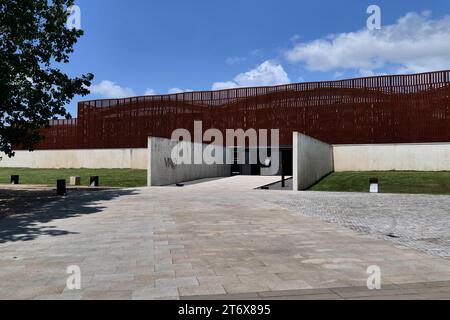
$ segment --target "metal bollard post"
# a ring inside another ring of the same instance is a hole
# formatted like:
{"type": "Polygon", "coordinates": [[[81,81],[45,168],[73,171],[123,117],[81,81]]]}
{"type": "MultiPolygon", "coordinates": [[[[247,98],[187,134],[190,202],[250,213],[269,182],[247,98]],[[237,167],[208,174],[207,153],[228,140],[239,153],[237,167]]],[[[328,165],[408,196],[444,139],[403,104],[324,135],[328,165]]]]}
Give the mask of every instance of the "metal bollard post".
{"type": "Polygon", "coordinates": [[[370,193],[378,193],[379,191],[379,181],[377,177],[374,177],[369,179],[370,191],[370,193]]]}
{"type": "Polygon", "coordinates": [[[11,175],[11,184],[16,185],[20,184],[19,183],[19,175],[11,175]]]}
{"type": "Polygon", "coordinates": [[[282,182],[282,188],[285,188],[286,187],[285,180],[284,164],[283,161],[283,155],[282,151],[280,152],[281,158],[281,166],[282,182]]]}
{"type": "Polygon", "coordinates": [[[66,195],[67,190],[66,189],[66,180],[57,180],[57,195],[62,196],[66,195]]]}
{"type": "Polygon", "coordinates": [[[90,187],[99,187],[99,177],[97,176],[91,176],[90,179],[90,187]]]}
{"type": "Polygon", "coordinates": [[[80,186],[81,184],[81,177],[77,176],[71,176],[70,179],[70,185],[73,186],[80,186]]]}

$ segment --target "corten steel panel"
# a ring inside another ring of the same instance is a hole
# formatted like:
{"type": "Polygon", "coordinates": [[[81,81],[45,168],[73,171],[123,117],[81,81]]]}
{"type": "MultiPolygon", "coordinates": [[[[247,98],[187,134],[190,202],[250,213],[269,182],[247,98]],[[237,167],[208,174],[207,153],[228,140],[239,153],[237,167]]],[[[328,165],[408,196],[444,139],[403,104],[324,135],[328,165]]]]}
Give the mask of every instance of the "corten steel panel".
{"type": "Polygon", "coordinates": [[[297,131],[329,143],[389,143],[450,142],[450,70],[414,75],[384,76],[327,82],[301,83],[270,87],[247,88],[118,99],[86,101],[78,103],[78,119],[53,121],[50,127],[42,131],[45,138],[36,149],[133,148],[146,148],[148,136],[170,138],[174,129],[188,129],[193,135],[194,121],[203,121],[203,130],[216,127],[225,134],[225,129],[280,129],[281,145],[292,145],[292,131],[297,131]]]}

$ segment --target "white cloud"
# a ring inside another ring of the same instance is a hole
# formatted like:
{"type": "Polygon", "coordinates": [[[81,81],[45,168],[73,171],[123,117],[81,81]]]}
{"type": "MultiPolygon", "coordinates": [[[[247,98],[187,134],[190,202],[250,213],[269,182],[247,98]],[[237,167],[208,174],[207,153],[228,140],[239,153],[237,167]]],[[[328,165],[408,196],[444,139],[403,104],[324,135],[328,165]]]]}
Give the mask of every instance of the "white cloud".
{"type": "Polygon", "coordinates": [[[240,86],[236,83],[232,81],[228,81],[226,82],[215,82],[212,86],[212,90],[218,90],[227,89],[236,88],[240,86]]]}
{"type": "Polygon", "coordinates": [[[169,94],[173,94],[187,92],[191,92],[194,90],[190,89],[184,89],[176,88],[172,88],[168,90],[168,91],[169,94]]]}
{"type": "Polygon", "coordinates": [[[226,64],[231,66],[234,65],[241,63],[246,61],[246,58],[244,57],[230,57],[228,58],[227,58],[225,62],[226,62],[226,64]]]}
{"type": "Polygon", "coordinates": [[[294,43],[298,42],[300,39],[301,38],[300,35],[296,34],[292,36],[291,35],[290,41],[294,43]]]}
{"type": "Polygon", "coordinates": [[[335,71],[352,70],[364,75],[377,74],[376,70],[401,73],[420,72],[435,70],[450,69],[450,16],[446,16],[438,20],[432,20],[429,11],[421,14],[409,13],[399,19],[396,24],[385,26],[380,30],[370,31],[366,29],[354,32],[331,35],[325,38],[298,44],[286,53],[286,57],[290,62],[303,64],[309,71],[335,71]]]}
{"type": "Polygon", "coordinates": [[[147,88],[144,93],[145,96],[156,95],[156,91],[155,90],[151,88],[147,88]]]}
{"type": "Polygon", "coordinates": [[[107,80],[105,80],[96,85],[91,85],[90,90],[92,94],[96,94],[104,98],[122,98],[126,97],[135,96],[136,95],[134,91],[130,88],[124,87],[122,87],[114,82],[107,80]]]}
{"type": "Polygon", "coordinates": [[[333,78],[336,79],[342,78],[343,77],[345,73],[340,71],[336,71],[334,74],[333,78]]]}
{"type": "Polygon", "coordinates": [[[249,54],[252,56],[257,56],[261,55],[262,51],[261,49],[256,49],[252,50],[249,54]]]}
{"type": "Polygon", "coordinates": [[[215,90],[240,87],[267,86],[289,83],[290,79],[285,71],[282,66],[271,61],[266,61],[254,69],[244,73],[239,74],[231,81],[221,82],[217,82],[213,84],[212,89],[215,90]]]}

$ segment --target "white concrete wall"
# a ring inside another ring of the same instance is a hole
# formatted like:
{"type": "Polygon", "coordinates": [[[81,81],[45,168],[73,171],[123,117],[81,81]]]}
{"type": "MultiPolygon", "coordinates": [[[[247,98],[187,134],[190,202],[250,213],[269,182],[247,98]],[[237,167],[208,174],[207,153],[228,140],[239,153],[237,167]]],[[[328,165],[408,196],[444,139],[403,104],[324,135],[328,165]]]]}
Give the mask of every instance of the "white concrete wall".
{"type": "MultiPolygon", "coordinates": [[[[149,146],[148,167],[148,186],[165,186],[183,182],[206,178],[221,177],[226,177],[231,175],[231,166],[223,164],[215,164],[211,165],[205,164],[187,164],[175,165],[174,161],[172,161],[172,150],[179,142],[168,139],[150,137],[148,142],[149,146]]],[[[202,151],[208,145],[196,144],[188,142],[186,143],[193,153],[194,147],[200,147],[202,151]]],[[[224,148],[224,162],[225,164],[225,159],[226,153],[224,148]]]]}
{"type": "Polygon", "coordinates": [[[43,150],[31,152],[27,151],[16,151],[15,157],[11,158],[5,155],[0,153],[1,160],[0,167],[25,168],[78,168],[101,169],[113,169],[117,168],[130,169],[147,169],[148,157],[148,153],[147,149],[88,149],[86,150],[43,150]]]}
{"type": "Polygon", "coordinates": [[[339,172],[346,171],[390,171],[394,170],[401,171],[450,171],[450,143],[428,143],[424,144],[383,144],[361,145],[333,145],[334,153],[335,171],[339,172]]]}
{"type": "Polygon", "coordinates": [[[293,143],[293,187],[294,191],[305,190],[334,170],[333,165],[333,147],[328,144],[300,133],[294,132],[293,143]]]}

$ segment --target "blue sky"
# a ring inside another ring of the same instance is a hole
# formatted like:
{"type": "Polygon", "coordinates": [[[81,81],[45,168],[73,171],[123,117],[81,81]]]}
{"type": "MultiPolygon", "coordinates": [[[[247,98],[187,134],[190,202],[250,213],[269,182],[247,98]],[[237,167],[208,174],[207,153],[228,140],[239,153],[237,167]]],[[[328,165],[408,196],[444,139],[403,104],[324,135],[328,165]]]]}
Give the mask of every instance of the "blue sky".
{"type": "Polygon", "coordinates": [[[77,97],[68,110],[76,117],[76,101],[103,98],[151,94],[162,94],[184,90],[206,90],[240,86],[267,85],[294,82],[326,80],[386,73],[407,73],[450,68],[450,0],[402,0],[376,1],[354,0],[332,1],[319,0],[311,1],[287,0],[231,0],[227,1],[207,0],[178,1],[156,0],[77,0],[76,4],[81,8],[81,23],[85,34],[76,46],[70,63],[62,68],[73,76],[91,72],[95,75],[91,95],[83,98],[77,97]],[[371,3],[380,6],[382,14],[382,30],[369,31],[365,25],[369,15],[365,12],[371,3]]]}

